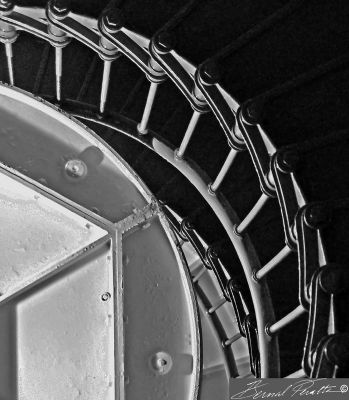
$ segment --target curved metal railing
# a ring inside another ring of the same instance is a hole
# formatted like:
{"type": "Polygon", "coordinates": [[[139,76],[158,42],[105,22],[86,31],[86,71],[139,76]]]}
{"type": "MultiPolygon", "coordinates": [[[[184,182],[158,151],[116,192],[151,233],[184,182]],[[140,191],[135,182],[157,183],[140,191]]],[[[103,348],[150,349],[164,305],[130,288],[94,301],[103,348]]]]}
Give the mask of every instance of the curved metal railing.
{"type": "MultiPolygon", "coordinates": [[[[50,1],[46,9],[18,6],[10,0],[1,0],[0,5],[0,39],[5,45],[10,85],[15,85],[16,79],[13,70],[13,48],[19,32],[25,31],[50,43],[55,49],[56,99],[64,110],[81,119],[106,126],[131,137],[154,151],[184,175],[199,192],[212,209],[223,226],[237,253],[244,271],[250,292],[248,297],[234,284],[234,280],[214,252],[200,248],[192,227],[184,221],[180,227],[173,221],[173,225],[179,236],[192,242],[205,266],[215,272],[225,300],[233,304],[237,317],[241,335],[246,337],[249,343],[251,370],[257,377],[279,376],[278,333],[292,321],[308,311],[302,304],[276,322],[273,309],[265,276],[293,251],[297,251],[297,233],[294,223],[297,211],[307,203],[294,173],[288,171],[288,185],[293,193],[293,213],[288,212],[289,197],[285,198],[280,173],[285,173],[288,161],[281,155],[258,121],[255,101],[241,105],[219,84],[214,63],[206,63],[197,67],[191,64],[172,49],[170,37],[163,31],[149,39],[125,27],[125,22],[120,11],[114,8],[107,8],[101,14],[98,20],[73,13],[63,1],[50,1]],[[104,63],[99,105],[95,106],[65,99],[61,89],[63,49],[72,39],[77,40],[90,48],[102,59],[104,63]],[[150,82],[149,91],[141,120],[137,123],[119,115],[105,112],[110,78],[111,64],[122,54],[129,58],[146,76],[150,82]],[[162,82],[169,77],[180,90],[193,109],[193,113],[178,149],[171,145],[150,129],[149,122],[157,92],[162,82]],[[229,152],[215,179],[210,180],[202,169],[188,158],[188,147],[201,115],[208,112],[213,112],[220,124],[227,140],[229,152]],[[236,159],[237,153],[247,149],[257,171],[262,189],[261,196],[248,214],[241,221],[220,191],[220,186],[236,159]],[[265,266],[260,266],[258,258],[247,233],[247,229],[268,201],[274,197],[278,198],[284,224],[286,245],[265,266]]],[[[305,376],[305,370],[295,371],[294,376],[305,376]]],[[[233,344],[233,338],[227,338],[226,346],[233,344]]],[[[213,310],[220,305],[211,305],[213,310]]]]}

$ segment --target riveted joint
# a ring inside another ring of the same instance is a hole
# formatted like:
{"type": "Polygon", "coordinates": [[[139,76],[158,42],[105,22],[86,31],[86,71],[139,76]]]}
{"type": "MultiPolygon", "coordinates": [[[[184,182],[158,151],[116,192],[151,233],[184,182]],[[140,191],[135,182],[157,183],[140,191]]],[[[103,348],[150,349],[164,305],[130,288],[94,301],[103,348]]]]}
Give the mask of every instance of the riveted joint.
{"type": "Polygon", "coordinates": [[[340,368],[345,368],[349,366],[349,334],[345,333],[336,334],[331,336],[328,340],[324,350],[326,358],[334,365],[336,365],[340,368]]]}
{"type": "Polygon", "coordinates": [[[332,212],[328,205],[320,204],[314,204],[305,208],[303,215],[304,220],[307,226],[312,229],[318,229],[323,227],[329,224],[331,220],[331,216],[332,212]]]}
{"type": "Polygon", "coordinates": [[[286,150],[286,151],[279,152],[276,157],[276,165],[279,170],[284,173],[288,174],[294,172],[295,172],[298,167],[300,162],[300,158],[298,153],[294,151],[290,150],[286,150]]]}
{"type": "Polygon", "coordinates": [[[71,4],[70,0],[51,0],[48,4],[48,12],[50,16],[53,20],[62,20],[66,18],[69,14],[71,10],[71,4]]]}
{"type": "Polygon", "coordinates": [[[241,118],[242,122],[247,124],[250,125],[256,125],[261,123],[263,115],[263,102],[256,100],[249,100],[242,104],[241,109],[241,118]]]}
{"type": "Polygon", "coordinates": [[[173,34],[167,31],[163,31],[156,35],[153,42],[153,44],[154,48],[157,53],[162,54],[166,54],[170,52],[174,49],[175,43],[175,38],[173,34]]]}
{"type": "Polygon", "coordinates": [[[322,267],[319,276],[319,284],[321,288],[325,293],[333,295],[337,295],[342,293],[348,290],[349,286],[349,274],[346,268],[342,266],[338,265],[327,265],[322,267]]]}
{"type": "Polygon", "coordinates": [[[217,253],[215,249],[211,246],[209,246],[208,248],[207,246],[206,252],[206,256],[207,260],[213,259],[218,260],[219,258],[217,253]]]}
{"type": "Polygon", "coordinates": [[[181,225],[181,229],[182,229],[184,233],[189,230],[194,230],[194,226],[192,222],[188,219],[184,218],[186,219],[183,219],[181,225]]]}
{"type": "Polygon", "coordinates": [[[216,63],[212,61],[208,61],[208,62],[201,64],[198,69],[198,75],[200,82],[204,85],[209,86],[217,84],[220,79],[220,72],[216,63]]]}
{"type": "Polygon", "coordinates": [[[6,22],[0,21],[0,42],[4,44],[8,43],[10,44],[15,42],[18,37],[18,33],[14,26],[7,24],[6,22]]]}
{"type": "Polygon", "coordinates": [[[14,9],[15,3],[13,0],[0,0],[0,15],[5,16],[10,15],[14,9]]]}
{"type": "Polygon", "coordinates": [[[236,281],[237,280],[230,279],[228,283],[228,287],[231,291],[236,293],[240,293],[241,289],[241,284],[236,281]]]}
{"type": "Polygon", "coordinates": [[[103,31],[108,32],[106,33],[112,34],[116,33],[120,30],[125,26],[125,17],[123,13],[120,9],[116,8],[112,7],[114,8],[108,8],[104,11],[100,17],[100,25],[103,31]]]}

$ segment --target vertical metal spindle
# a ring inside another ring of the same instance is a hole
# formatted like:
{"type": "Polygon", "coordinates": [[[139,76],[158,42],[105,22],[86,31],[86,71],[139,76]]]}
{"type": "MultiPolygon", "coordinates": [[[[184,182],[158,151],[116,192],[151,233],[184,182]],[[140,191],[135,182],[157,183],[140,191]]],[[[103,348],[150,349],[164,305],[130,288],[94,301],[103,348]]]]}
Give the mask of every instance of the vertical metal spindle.
{"type": "Polygon", "coordinates": [[[269,198],[266,194],[263,193],[251,210],[241,223],[236,227],[236,233],[238,234],[242,234],[257,215],[261,210],[269,198]]]}
{"type": "Polygon", "coordinates": [[[139,133],[142,134],[146,134],[148,130],[147,131],[147,127],[150,115],[154,101],[156,93],[158,87],[158,83],[152,82],[151,82],[146,102],[141,122],[138,124],[137,128],[139,133]]]}
{"type": "Polygon", "coordinates": [[[258,280],[262,279],[263,277],[273,269],[284,259],[293,251],[286,245],[283,249],[272,258],[268,263],[255,273],[255,279],[258,280]]]}
{"type": "Polygon", "coordinates": [[[57,101],[61,101],[61,88],[62,68],[62,54],[63,48],[61,47],[56,46],[55,49],[55,64],[56,84],[56,97],[57,101]]]}
{"type": "Polygon", "coordinates": [[[222,298],[220,299],[213,305],[212,306],[208,311],[208,314],[212,314],[217,311],[220,307],[224,305],[227,301],[225,298],[222,298]]]}
{"type": "Polygon", "coordinates": [[[176,153],[177,158],[183,158],[185,152],[193,133],[200,117],[201,113],[197,111],[194,111],[190,121],[183,139],[179,148],[176,153]]]}
{"type": "Polygon", "coordinates": [[[8,71],[9,77],[9,81],[12,86],[14,85],[14,80],[13,61],[13,53],[12,44],[11,42],[7,42],[6,41],[5,46],[7,61],[8,71]]]}
{"type": "Polygon", "coordinates": [[[242,337],[241,333],[238,333],[236,334],[230,338],[224,341],[224,346],[227,347],[229,346],[238,340],[242,337]]]}
{"type": "Polygon", "coordinates": [[[222,167],[215,180],[212,184],[209,185],[209,191],[212,193],[216,192],[223,181],[231,166],[238,152],[234,149],[231,149],[222,167]]]}
{"type": "Polygon", "coordinates": [[[336,321],[337,323],[336,314],[334,298],[334,295],[332,294],[331,293],[330,306],[329,320],[328,327],[328,335],[335,334],[337,331],[337,326],[336,321]]]}
{"type": "Polygon", "coordinates": [[[266,331],[267,331],[269,335],[275,334],[290,323],[306,312],[302,305],[298,305],[295,309],[275,323],[269,326],[267,326],[266,331]]]}
{"type": "Polygon", "coordinates": [[[59,103],[62,98],[62,83],[63,61],[63,49],[70,41],[70,39],[65,31],[60,28],[53,23],[50,22],[51,19],[58,22],[67,17],[70,14],[69,1],[64,1],[53,0],[48,3],[48,9],[47,9],[50,19],[49,17],[47,28],[50,39],[51,44],[55,49],[55,70],[56,92],[56,98],[59,103]]]}
{"type": "Polygon", "coordinates": [[[103,76],[101,89],[100,104],[100,113],[104,113],[105,107],[106,102],[108,93],[110,77],[111,65],[112,61],[106,60],[104,60],[103,76]]]}

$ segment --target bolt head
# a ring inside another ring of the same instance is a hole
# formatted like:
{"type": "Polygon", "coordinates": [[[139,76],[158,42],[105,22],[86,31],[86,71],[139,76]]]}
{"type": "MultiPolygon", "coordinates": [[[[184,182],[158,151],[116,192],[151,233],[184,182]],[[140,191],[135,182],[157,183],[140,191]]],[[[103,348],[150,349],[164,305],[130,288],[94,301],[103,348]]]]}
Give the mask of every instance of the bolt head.
{"type": "Polygon", "coordinates": [[[212,247],[208,247],[207,250],[207,255],[212,258],[217,259],[219,258],[218,255],[216,251],[217,250],[212,247]]]}
{"type": "Polygon", "coordinates": [[[150,358],[150,366],[153,371],[158,375],[163,375],[167,374],[171,370],[173,363],[172,358],[168,353],[161,351],[156,353],[150,358]]]}
{"type": "Polygon", "coordinates": [[[111,298],[111,294],[108,292],[106,292],[102,294],[101,297],[102,301],[107,301],[111,298]]]}
{"type": "Polygon", "coordinates": [[[321,272],[319,276],[319,283],[323,291],[329,294],[337,295],[344,292],[348,290],[349,282],[349,276],[345,268],[335,264],[330,264],[322,267],[321,272]]]}
{"type": "Polygon", "coordinates": [[[14,1],[12,0],[0,0],[0,12],[9,11],[13,9],[14,5],[14,1]]]}
{"type": "Polygon", "coordinates": [[[188,219],[184,219],[183,222],[184,228],[188,230],[194,230],[194,226],[192,222],[188,219]]]}
{"type": "Polygon", "coordinates": [[[70,0],[52,0],[50,3],[50,9],[53,14],[61,17],[66,15],[70,12],[71,2],[70,0]]]}
{"type": "Polygon", "coordinates": [[[173,48],[175,44],[174,42],[174,38],[173,34],[172,34],[167,31],[163,31],[158,34],[155,40],[155,47],[158,51],[162,53],[166,53],[170,52],[173,48]]]}
{"type": "Polygon", "coordinates": [[[279,153],[277,157],[277,166],[279,170],[285,173],[289,173],[294,172],[297,168],[299,164],[300,160],[299,154],[298,153],[294,151],[289,150],[279,153]]]}
{"type": "Polygon", "coordinates": [[[337,334],[330,338],[328,342],[326,347],[325,352],[327,358],[331,363],[336,365],[340,367],[340,368],[344,368],[348,367],[349,363],[349,336],[346,332],[341,334],[337,334]]]}
{"type": "Polygon", "coordinates": [[[231,289],[233,291],[237,293],[241,291],[242,288],[241,283],[236,280],[230,280],[229,282],[229,286],[231,289]]]}
{"type": "Polygon", "coordinates": [[[330,222],[331,218],[331,211],[329,207],[322,204],[313,204],[315,205],[308,206],[305,211],[304,214],[304,218],[305,222],[309,227],[314,229],[318,229],[326,225],[330,222]]]}
{"type": "Polygon", "coordinates": [[[120,9],[116,8],[109,8],[103,16],[103,20],[102,18],[104,28],[111,33],[115,33],[121,29],[124,25],[125,24],[125,20],[124,15],[120,9]]]}
{"type": "Polygon", "coordinates": [[[203,83],[207,85],[212,85],[217,84],[220,78],[220,72],[216,63],[212,62],[207,62],[202,65],[199,70],[200,78],[203,83]]]}
{"type": "Polygon", "coordinates": [[[87,173],[87,167],[85,163],[81,160],[77,159],[74,159],[67,161],[65,165],[65,171],[68,177],[75,179],[85,177],[87,173]]]}
{"type": "Polygon", "coordinates": [[[252,125],[256,125],[260,123],[261,123],[263,112],[263,102],[261,101],[253,100],[249,100],[243,104],[241,110],[243,120],[248,124],[252,125]]]}

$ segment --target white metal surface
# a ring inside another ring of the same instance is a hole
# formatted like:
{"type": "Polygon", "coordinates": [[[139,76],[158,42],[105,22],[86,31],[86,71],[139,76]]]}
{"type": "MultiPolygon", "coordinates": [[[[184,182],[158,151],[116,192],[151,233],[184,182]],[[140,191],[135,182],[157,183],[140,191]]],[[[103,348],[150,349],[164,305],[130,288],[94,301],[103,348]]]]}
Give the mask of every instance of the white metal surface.
{"type": "Polygon", "coordinates": [[[200,372],[200,339],[197,307],[186,264],[178,251],[168,224],[148,190],[130,168],[93,133],[52,106],[15,89],[0,85],[0,114],[2,121],[0,132],[0,241],[2,255],[0,295],[0,398],[7,400],[76,399],[93,400],[133,399],[142,397],[154,399],[184,399],[193,400],[197,398],[200,372]]]}

